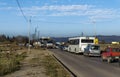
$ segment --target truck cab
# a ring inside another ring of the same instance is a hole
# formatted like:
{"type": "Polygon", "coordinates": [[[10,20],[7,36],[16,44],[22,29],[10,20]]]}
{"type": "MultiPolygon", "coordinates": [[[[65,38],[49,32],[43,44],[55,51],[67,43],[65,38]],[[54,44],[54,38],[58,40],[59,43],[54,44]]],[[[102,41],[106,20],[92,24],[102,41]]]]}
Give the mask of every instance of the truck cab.
{"type": "Polygon", "coordinates": [[[103,52],[101,56],[102,60],[102,61],[106,61],[106,59],[108,63],[113,62],[111,61],[118,60],[120,57],[120,48],[117,48],[107,47],[104,52],[103,52]]]}

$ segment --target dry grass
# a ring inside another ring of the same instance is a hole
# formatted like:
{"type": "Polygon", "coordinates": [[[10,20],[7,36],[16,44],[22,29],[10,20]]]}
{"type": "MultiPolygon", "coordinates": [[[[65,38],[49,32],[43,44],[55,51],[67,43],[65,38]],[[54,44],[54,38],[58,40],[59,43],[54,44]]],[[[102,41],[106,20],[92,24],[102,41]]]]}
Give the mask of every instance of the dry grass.
{"type": "Polygon", "coordinates": [[[44,68],[44,74],[45,74],[49,77],[70,77],[69,73],[58,63],[52,55],[52,54],[49,53],[49,51],[42,49],[41,48],[38,52],[38,50],[34,50],[34,53],[32,50],[31,54],[33,54],[33,53],[37,55],[34,55],[34,56],[29,62],[32,67],[39,67],[40,66],[44,68]]]}
{"type": "Polygon", "coordinates": [[[69,72],[65,72],[67,71],[54,59],[55,58],[49,55],[47,56],[45,56],[44,61],[44,66],[46,69],[46,74],[50,76],[51,77],[69,77],[71,76],[67,73],[69,72]]]}
{"type": "Polygon", "coordinates": [[[46,49],[31,49],[31,52],[30,53],[22,52],[22,54],[21,51],[27,51],[25,50],[19,50],[9,53],[11,54],[3,53],[1,51],[0,56],[0,74],[1,76],[6,75],[4,76],[7,77],[15,77],[19,76],[28,77],[70,77],[69,73],[67,72],[66,71],[55,59],[46,49]],[[13,71],[15,71],[18,70],[20,71],[15,72],[13,71]],[[14,53],[16,52],[20,52],[20,53],[14,53]],[[8,73],[12,73],[13,74],[10,74],[10,75],[8,73]],[[15,73],[13,73],[11,72],[14,72],[15,73]],[[7,74],[9,75],[7,75],[5,74],[7,74]]]}
{"type": "Polygon", "coordinates": [[[6,73],[10,73],[19,69],[20,69],[20,61],[23,60],[26,54],[26,53],[19,54],[9,53],[0,53],[0,76],[3,75],[8,74],[6,73]]]}

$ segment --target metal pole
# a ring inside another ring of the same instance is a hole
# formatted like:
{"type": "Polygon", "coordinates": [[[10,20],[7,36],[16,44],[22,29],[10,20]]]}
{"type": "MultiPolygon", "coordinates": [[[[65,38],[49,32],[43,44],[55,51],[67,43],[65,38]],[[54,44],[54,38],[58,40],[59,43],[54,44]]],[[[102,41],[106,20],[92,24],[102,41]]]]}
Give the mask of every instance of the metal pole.
{"type": "Polygon", "coordinates": [[[96,22],[94,23],[95,29],[95,38],[96,36],[96,22]]]}
{"type": "Polygon", "coordinates": [[[30,32],[31,20],[31,16],[28,22],[29,23],[28,28],[28,35],[29,39],[28,46],[28,52],[30,52],[30,32]]]}
{"type": "Polygon", "coordinates": [[[94,28],[95,32],[95,38],[96,36],[96,24],[95,23],[97,22],[93,21],[94,28]]]}
{"type": "Polygon", "coordinates": [[[39,35],[40,31],[38,31],[38,42],[39,40],[39,35]]]}

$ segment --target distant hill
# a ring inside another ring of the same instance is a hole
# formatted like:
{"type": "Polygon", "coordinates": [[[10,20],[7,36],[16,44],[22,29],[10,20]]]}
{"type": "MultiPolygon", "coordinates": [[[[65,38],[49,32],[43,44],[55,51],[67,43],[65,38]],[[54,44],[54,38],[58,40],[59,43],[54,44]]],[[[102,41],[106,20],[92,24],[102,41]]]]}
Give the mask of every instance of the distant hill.
{"type": "Polygon", "coordinates": [[[57,42],[67,42],[69,37],[53,37],[51,38],[57,42]]]}
{"type": "Polygon", "coordinates": [[[117,41],[120,42],[120,36],[116,36],[112,35],[114,36],[97,36],[100,41],[104,40],[105,42],[109,43],[113,41],[117,41]]]}
{"type": "MultiPolygon", "coordinates": [[[[96,37],[100,40],[98,41],[106,41],[104,42],[109,43],[113,41],[117,41],[120,42],[120,36],[110,35],[112,36],[99,35],[96,37]]],[[[67,42],[69,37],[52,37],[53,39],[54,40],[58,42],[67,42]]]]}

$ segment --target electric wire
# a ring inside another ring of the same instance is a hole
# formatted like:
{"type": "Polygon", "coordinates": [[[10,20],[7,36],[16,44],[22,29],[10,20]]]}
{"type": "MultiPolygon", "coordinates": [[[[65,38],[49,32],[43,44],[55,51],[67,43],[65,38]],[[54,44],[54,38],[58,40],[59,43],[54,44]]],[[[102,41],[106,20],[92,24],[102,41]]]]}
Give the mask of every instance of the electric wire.
{"type": "Polygon", "coordinates": [[[28,20],[24,13],[18,0],[16,0],[18,6],[25,20],[28,22],[28,20]]]}

